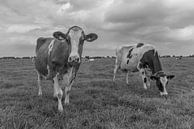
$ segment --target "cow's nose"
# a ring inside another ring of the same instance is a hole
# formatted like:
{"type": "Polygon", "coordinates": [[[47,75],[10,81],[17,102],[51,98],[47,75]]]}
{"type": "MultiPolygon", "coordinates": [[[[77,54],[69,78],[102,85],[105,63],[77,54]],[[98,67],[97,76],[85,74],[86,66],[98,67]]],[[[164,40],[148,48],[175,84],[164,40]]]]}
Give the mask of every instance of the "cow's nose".
{"type": "Polygon", "coordinates": [[[68,62],[73,63],[80,63],[80,58],[77,56],[71,56],[68,58],[68,62]]]}

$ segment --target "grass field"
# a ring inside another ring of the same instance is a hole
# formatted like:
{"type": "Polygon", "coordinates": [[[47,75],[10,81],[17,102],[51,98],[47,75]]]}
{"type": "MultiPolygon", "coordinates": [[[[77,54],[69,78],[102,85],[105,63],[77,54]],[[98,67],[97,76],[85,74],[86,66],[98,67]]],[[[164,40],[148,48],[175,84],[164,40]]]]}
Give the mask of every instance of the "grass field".
{"type": "Polygon", "coordinates": [[[93,62],[86,62],[81,65],[76,81],[72,88],[70,95],[70,105],[66,106],[64,104],[64,112],[60,114],[57,110],[57,101],[53,97],[53,88],[50,81],[43,81],[43,97],[38,96],[37,78],[32,61],[19,59],[17,60],[0,60],[0,129],[80,129],[194,129],[194,58],[184,58],[181,60],[177,60],[173,58],[167,58],[165,59],[161,59],[164,71],[174,74],[176,77],[171,81],[167,87],[169,95],[167,99],[160,96],[154,82],[151,83],[151,87],[147,90],[143,89],[141,78],[138,73],[130,74],[129,77],[129,85],[125,85],[125,73],[118,72],[115,83],[112,82],[112,78],[114,66],[114,59],[106,59],[96,60],[93,62]]]}

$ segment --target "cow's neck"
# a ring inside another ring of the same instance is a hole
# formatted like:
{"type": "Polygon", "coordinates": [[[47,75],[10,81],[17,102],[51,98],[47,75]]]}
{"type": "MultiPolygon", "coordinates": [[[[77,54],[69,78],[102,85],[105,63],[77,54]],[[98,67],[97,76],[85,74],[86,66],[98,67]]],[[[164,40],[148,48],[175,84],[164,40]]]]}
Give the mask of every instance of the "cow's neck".
{"type": "Polygon", "coordinates": [[[150,50],[145,53],[144,54],[141,60],[140,60],[143,66],[141,66],[145,68],[149,67],[151,69],[152,73],[153,74],[158,73],[156,72],[162,71],[162,67],[159,59],[158,53],[154,50],[150,50]]]}
{"type": "Polygon", "coordinates": [[[156,52],[155,51],[152,62],[153,65],[151,71],[152,69],[152,74],[154,74],[160,71],[162,71],[162,68],[161,63],[159,59],[158,53],[156,52]]]}

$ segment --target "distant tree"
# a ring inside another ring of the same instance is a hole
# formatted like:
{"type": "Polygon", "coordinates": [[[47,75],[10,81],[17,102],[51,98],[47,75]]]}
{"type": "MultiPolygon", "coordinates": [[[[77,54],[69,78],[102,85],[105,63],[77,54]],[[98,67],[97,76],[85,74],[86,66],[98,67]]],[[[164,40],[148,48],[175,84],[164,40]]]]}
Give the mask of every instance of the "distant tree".
{"type": "Polygon", "coordinates": [[[172,56],[168,55],[165,55],[160,57],[164,58],[170,58],[172,56]]]}
{"type": "Polygon", "coordinates": [[[15,57],[3,57],[0,59],[15,59],[15,57]]]}
{"type": "Polygon", "coordinates": [[[22,59],[31,59],[31,57],[22,57],[22,59]]]}
{"type": "Polygon", "coordinates": [[[85,56],[86,59],[90,59],[90,57],[89,56],[85,56]]]}

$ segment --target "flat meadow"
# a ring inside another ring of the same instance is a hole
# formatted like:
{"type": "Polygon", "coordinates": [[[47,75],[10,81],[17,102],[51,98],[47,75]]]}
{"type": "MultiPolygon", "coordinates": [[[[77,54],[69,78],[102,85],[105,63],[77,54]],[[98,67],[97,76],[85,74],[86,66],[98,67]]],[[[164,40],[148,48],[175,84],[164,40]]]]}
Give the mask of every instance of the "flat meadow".
{"type": "Polygon", "coordinates": [[[175,78],[168,83],[167,90],[169,94],[167,98],[161,97],[157,88],[154,82],[151,83],[151,87],[146,90],[143,87],[141,78],[138,73],[133,73],[129,74],[129,84],[125,84],[125,73],[118,72],[116,78],[116,82],[112,82],[114,63],[114,59],[100,59],[90,62],[83,62],[79,70],[77,77],[70,94],[70,105],[64,105],[64,112],[60,114],[57,110],[57,99],[53,98],[53,87],[51,81],[43,81],[43,97],[38,96],[37,77],[33,63],[30,59],[20,59],[0,60],[0,129],[81,129],[194,129],[194,58],[182,58],[181,60],[177,60],[174,58],[161,58],[163,69],[167,73],[174,74],[175,78]]]}

